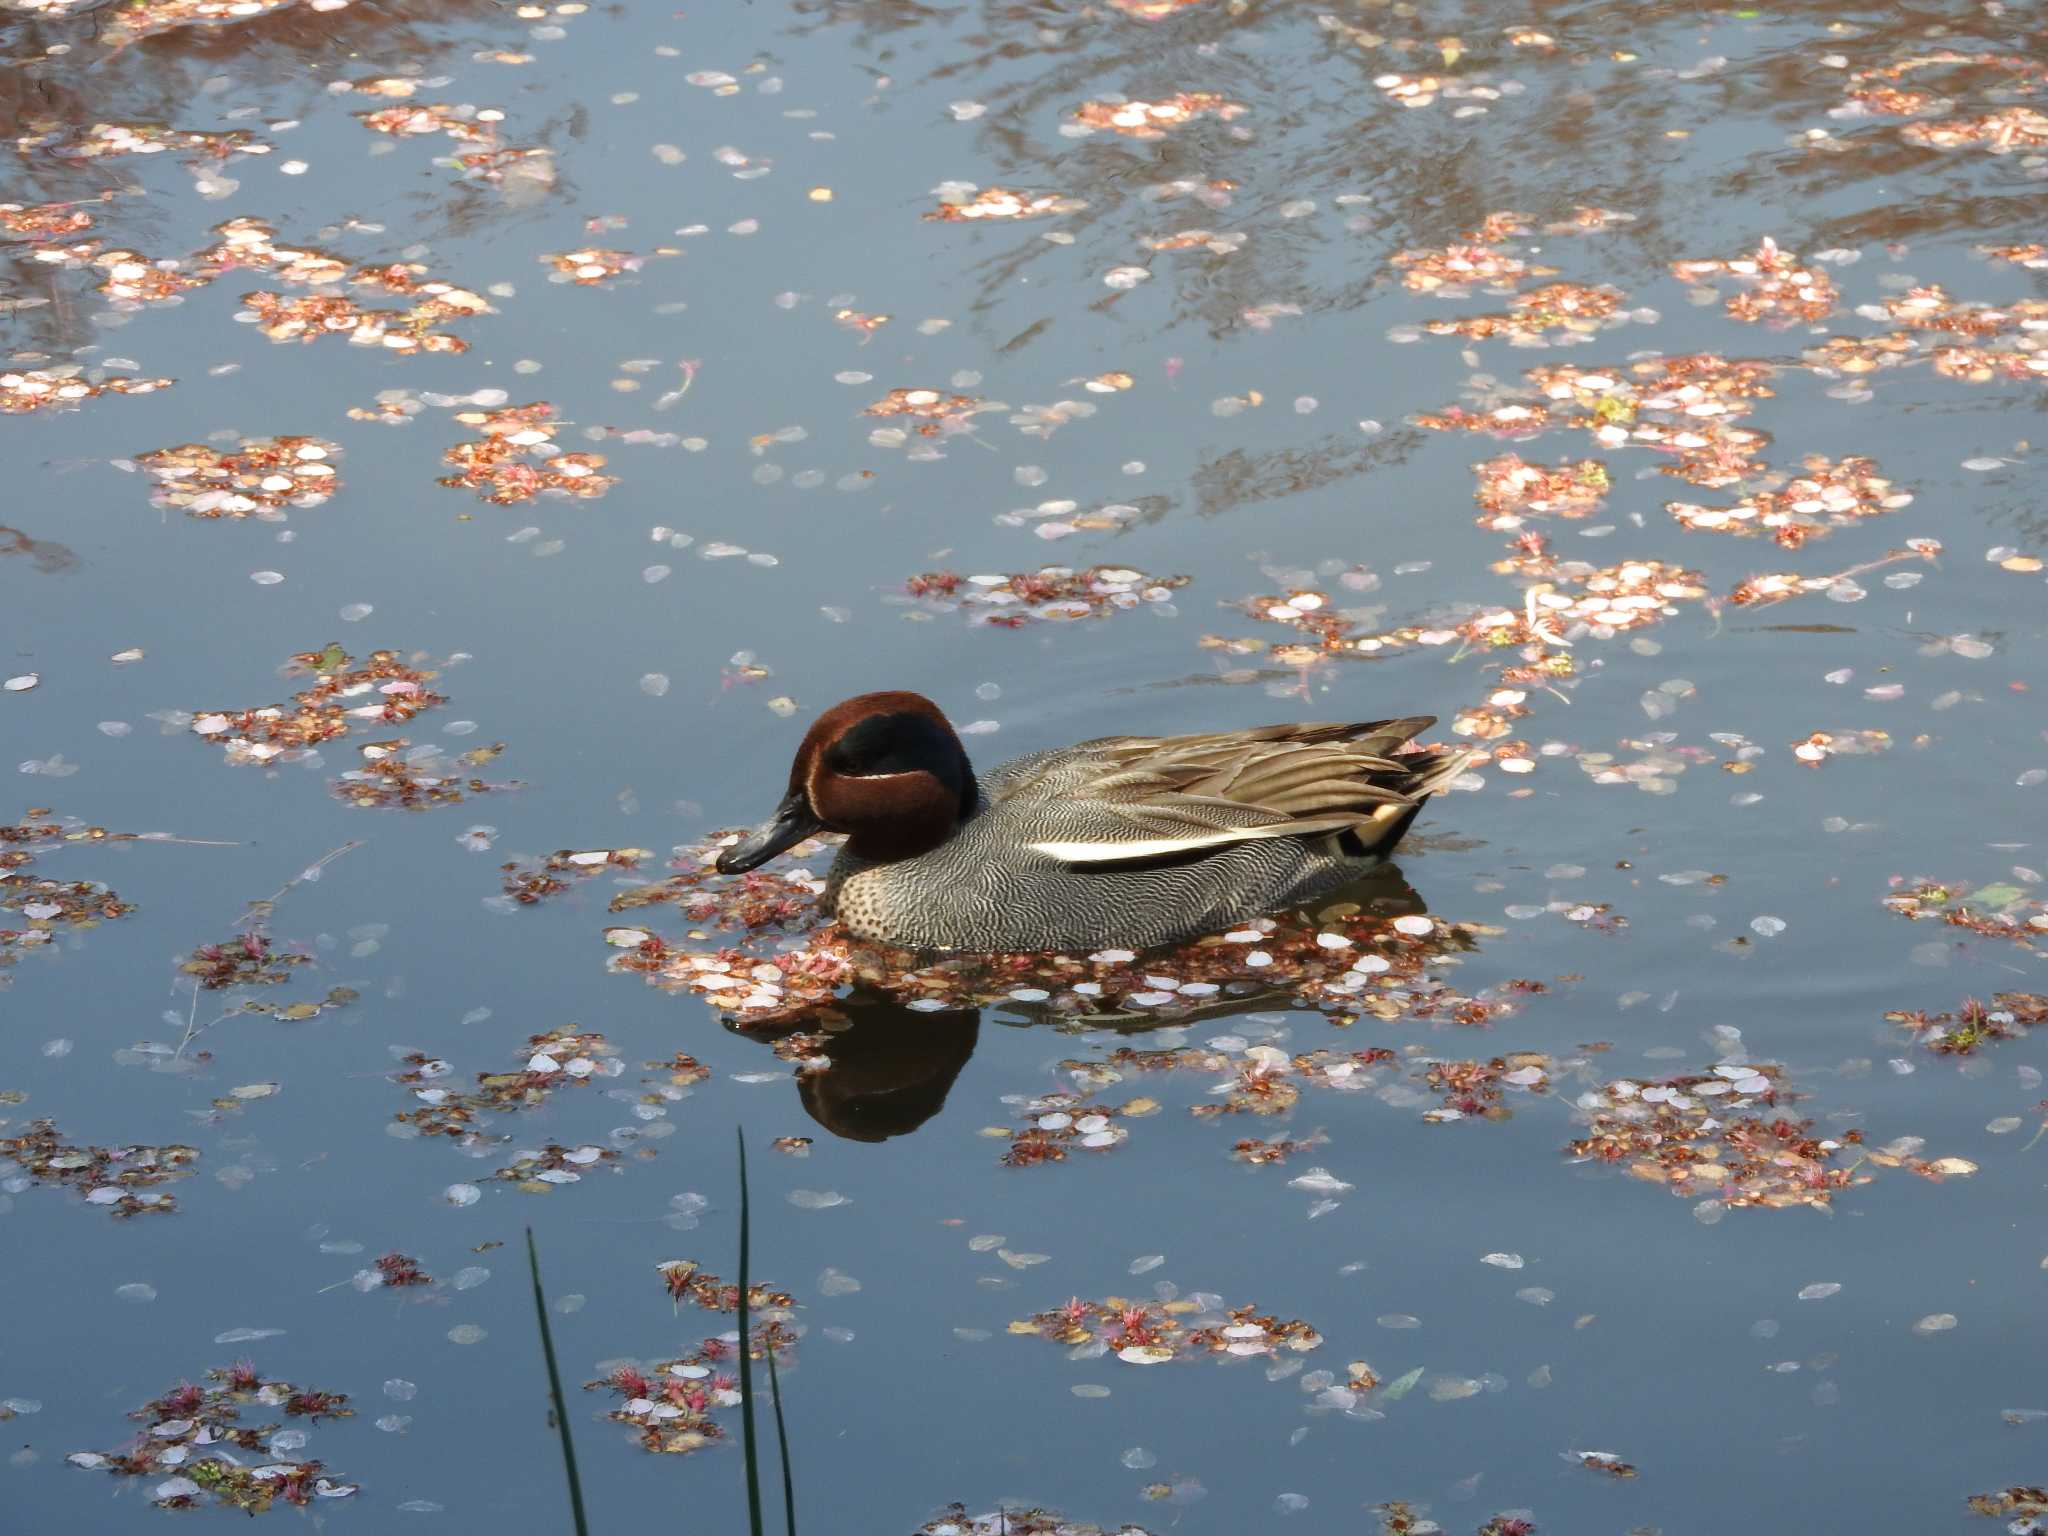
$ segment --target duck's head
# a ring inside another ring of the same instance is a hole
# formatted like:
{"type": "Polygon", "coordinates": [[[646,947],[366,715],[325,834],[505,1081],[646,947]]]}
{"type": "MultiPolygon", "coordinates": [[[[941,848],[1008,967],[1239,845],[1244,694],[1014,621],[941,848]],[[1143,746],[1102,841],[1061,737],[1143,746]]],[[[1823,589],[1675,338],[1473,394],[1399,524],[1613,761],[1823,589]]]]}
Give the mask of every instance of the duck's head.
{"type": "Polygon", "coordinates": [[[752,870],[803,839],[824,830],[846,833],[855,856],[885,862],[917,856],[941,845],[976,807],[976,778],[959,739],[936,704],[913,692],[878,692],[854,697],[825,712],[810,728],[797,752],[786,794],[768,821],[717,858],[716,869],[727,874],[752,870]]]}

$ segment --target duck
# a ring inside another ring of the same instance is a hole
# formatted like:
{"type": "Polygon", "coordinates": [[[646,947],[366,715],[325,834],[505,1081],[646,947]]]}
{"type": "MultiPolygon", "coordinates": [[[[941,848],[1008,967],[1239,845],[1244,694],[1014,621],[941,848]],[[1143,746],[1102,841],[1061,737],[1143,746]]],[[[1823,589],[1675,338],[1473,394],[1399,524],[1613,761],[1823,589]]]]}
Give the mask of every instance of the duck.
{"type": "Polygon", "coordinates": [[[847,838],[826,876],[820,909],[854,939],[915,952],[1003,953],[1155,949],[1224,930],[1266,913],[1315,900],[1384,864],[1427,801],[1483,754],[1413,745],[1436,718],[1421,716],[1348,723],[1295,723],[1177,736],[1110,736],[1026,754],[978,775],[942,709],[914,691],[861,693],[821,713],[799,745],[783,797],[768,820],[716,856],[720,874],[751,872],[807,838],[831,831],[847,838]]]}

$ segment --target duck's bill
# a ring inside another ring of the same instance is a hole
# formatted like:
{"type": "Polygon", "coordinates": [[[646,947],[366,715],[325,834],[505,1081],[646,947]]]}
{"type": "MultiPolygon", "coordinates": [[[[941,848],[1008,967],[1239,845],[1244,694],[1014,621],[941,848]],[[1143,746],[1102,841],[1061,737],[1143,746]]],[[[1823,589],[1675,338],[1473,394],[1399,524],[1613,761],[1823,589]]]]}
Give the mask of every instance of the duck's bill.
{"type": "Polygon", "coordinates": [[[721,854],[714,866],[722,874],[742,873],[755,869],[799,842],[823,830],[822,824],[810,808],[806,797],[799,789],[786,797],[770,819],[745,838],[721,854]]]}

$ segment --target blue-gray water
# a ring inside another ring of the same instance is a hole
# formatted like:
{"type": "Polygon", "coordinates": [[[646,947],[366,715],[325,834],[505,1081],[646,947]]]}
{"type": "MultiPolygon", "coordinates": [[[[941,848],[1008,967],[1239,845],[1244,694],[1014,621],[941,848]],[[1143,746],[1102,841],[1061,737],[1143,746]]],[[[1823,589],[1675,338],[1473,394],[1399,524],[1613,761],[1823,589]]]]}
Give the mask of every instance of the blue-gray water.
{"type": "MultiPolygon", "coordinates": [[[[1882,1016],[2041,984],[2040,945],[1903,920],[1879,904],[1894,876],[2041,890],[2043,530],[2030,451],[2043,380],[1960,381],[1928,364],[1822,377],[1799,362],[1821,340],[1896,330],[1856,311],[1937,282],[1957,301],[2041,298],[2041,271],[1978,253],[2043,236],[2045,151],[1917,148],[1900,129],[2042,101],[2018,66],[1911,70],[1896,83],[1952,95],[1924,118],[1835,116],[1851,73],[1934,52],[2026,54],[2036,6],[1546,7],[1535,43],[1512,8],[1201,2],[1153,22],[1102,4],[795,3],[550,10],[359,2],[108,44],[119,6],[44,21],[9,13],[0,88],[25,133],[114,121],[254,132],[273,151],[196,167],[178,152],[87,161],[7,149],[0,201],[112,197],[74,239],[187,259],[238,215],[359,264],[415,261],[490,300],[460,356],[269,342],[234,318],[246,291],[306,292],[246,270],[129,314],[18,239],[3,247],[6,368],[104,364],[175,388],[0,419],[14,557],[0,560],[5,647],[0,756],[21,807],[179,839],[40,849],[21,877],[106,881],[136,912],[25,952],[0,975],[1,1137],[47,1116],[73,1144],[192,1143],[202,1155],[172,1214],[116,1219],[60,1187],[5,1182],[4,1499],[20,1530],[154,1530],[150,1485],[64,1464],[128,1438],[127,1410],[230,1359],[355,1400],[300,1450],[363,1492],[315,1512],[339,1529],[565,1530],[519,1228],[537,1229],[572,1383],[607,1361],[668,1359],[726,1323],[670,1306],[653,1266],[683,1256],[732,1276],[736,1121],[752,1139],[756,1273],[795,1292],[806,1332],[783,1377],[805,1529],[908,1533],[945,1503],[1023,1499],[1112,1527],[1371,1529],[1367,1505],[1406,1498],[1453,1531],[1523,1508],[1549,1531],[1968,1530],[1965,1495],[2042,1480],[2044,1409],[2039,1043],[1941,1057],[1882,1016]],[[1862,453],[1913,502],[1797,548],[1682,529],[1663,504],[1738,499],[1660,475],[1642,447],[1604,452],[1614,490],[1589,518],[1530,518],[1564,558],[1690,567],[1716,600],[1759,571],[1832,576],[1929,537],[1942,545],[1767,609],[1689,601],[1653,628],[1574,641],[1579,678],[1514,725],[1536,768],[1433,803],[1402,871],[1433,914],[1495,928],[1448,978],[1466,995],[1527,978],[1551,988],[1487,1027],[1369,1016],[1340,1032],[1315,1010],[1193,1023],[1183,1035],[1469,1057],[1613,1046],[1507,1121],[1426,1124],[1416,1103],[1310,1090],[1286,1121],[1190,1118],[1209,1078],[1126,1083],[1165,1105],[1113,1151],[1012,1170],[982,1131],[1119,1043],[990,1010],[939,1114],[881,1143],[835,1138],[805,1114],[786,1066],[699,1001],[606,970],[607,876],[529,909],[501,911],[498,865],[555,849],[669,848],[765,814],[808,719],[858,690],[917,688],[965,724],[977,761],[1093,736],[1432,711],[1449,721],[1499,687],[1487,656],[1431,645],[1289,668],[1202,638],[1296,639],[1237,605],[1308,586],[1378,609],[1361,632],[1523,603],[1502,533],[1474,526],[1472,465],[1510,450],[1547,465],[1603,452],[1574,429],[1515,444],[1408,424],[1453,402],[1497,404],[1537,365],[1621,368],[1650,351],[1779,363],[1749,417],[1774,470],[1862,453]],[[1715,1210],[1563,1155],[1580,1092],[1707,1067],[1732,1052],[1728,1027],[1802,1095],[1786,1112],[1979,1167],[1937,1183],[1895,1167],[1815,1208],[1715,1210]],[[153,716],[282,702],[286,659],[327,644],[424,654],[450,703],[377,737],[507,749],[483,774],[524,787],[414,814],[354,809],[329,794],[354,745],[266,771],[153,716]],[[514,1070],[529,1036],[574,1023],[604,1033],[628,1068],[509,1121],[510,1147],[604,1143],[614,1127],[665,1125],[579,1184],[527,1195],[439,1139],[394,1137],[396,1055],[415,1047],[472,1074],[514,1070]],[[1425,1375],[1376,1420],[1325,1413],[1260,1360],[1135,1367],[1005,1332],[1073,1296],[1150,1298],[1161,1281],[1314,1324],[1307,1369],[1425,1375]],[[1618,285],[1626,321],[1544,349],[1404,329],[1507,306],[1407,289],[1392,256],[1450,242],[1507,208],[1537,226],[1503,247],[1574,282],[1618,285]],[[551,402],[567,449],[608,454],[609,494],[496,506],[434,482],[466,429],[433,404],[399,427],[349,417],[387,389],[551,402]],[[342,445],[340,493],[279,523],[192,520],[109,461],[215,436],[316,435],[342,445]],[[1052,560],[1193,577],[1168,608],[1005,630],[900,601],[917,572],[1029,572],[1052,560]],[[362,840],[282,898],[267,931],[318,960],[275,990],[202,994],[197,1009],[362,994],[312,1021],[230,1017],[161,1071],[194,1002],[177,964],[326,852],[362,840]],[[424,80],[412,101],[502,109],[501,142],[550,150],[543,176],[465,180],[446,136],[380,137],[350,116],[394,103],[329,87],[402,71],[424,80]],[[1783,329],[1737,322],[1669,265],[1751,252],[1768,235],[1834,279],[1835,313],[1783,329]],[[1060,133],[1082,101],[1212,90],[1247,109],[1151,140],[1060,133]],[[966,434],[889,440],[861,409],[899,387],[1002,401],[966,434]],[[1036,221],[925,222],[949,181],[1084,199],[1082,210],[1036,221]],[[634,1118],[644,1063],[685,1050],[713,1074],[653,1122],[634,1118]],[[1139,508],[1123,526],[1043,541],[1020,513],[1054,501],[1139,508]],[[647,258],[604,284],[551,284],[543,257],[595,244],[647,258]],[[440,1286],[359,1293],[349,1276],[390,1250],[416,1255],[440,1286]],[[1579,755],[1692,754],[1648,785],[1598,782],[1579,755]],[[1274,1168],[1233,1161],[1233,1140],[1319,1130],[1329,1141],[1274,1168]],[[1886,731],[1888,750],[1804,765],[1792,753],[1812,732],[1886,731]],[[1485,87],[1404,109],[1373,80],[1404,71],[1485,87]],[[1196,228],[1245,236],[1237,250],[1150,250],[1144,241],[1196,228]],[[1289,1180],[1318,1165],[1351,1186],[1324,1215],[1289,1180]],[[1635,216],[1600,233],[1544,234],[1585,204],[1635,216]],[[1506,911],[1610,903],[1625,929],[1506,911]],[[1640,1470],[1623,1482],[1560,1458],[1611,1450],[1640,1470]],[[263,1082],[280,1090],[211,1121],[211,1101],[263,1082]],[[685,1192],[710,1201],[693,1231],[663,1224],[685,1192]],[[1030,406],[1094,405],[1043,434],[1030,406]],[[867,341],[835,313],[890,316],[867,341]]],[[[652,1457],[590,1393],[571,1402],[594,1525],[739,1526],[737,1444],[652,1457]]]]}

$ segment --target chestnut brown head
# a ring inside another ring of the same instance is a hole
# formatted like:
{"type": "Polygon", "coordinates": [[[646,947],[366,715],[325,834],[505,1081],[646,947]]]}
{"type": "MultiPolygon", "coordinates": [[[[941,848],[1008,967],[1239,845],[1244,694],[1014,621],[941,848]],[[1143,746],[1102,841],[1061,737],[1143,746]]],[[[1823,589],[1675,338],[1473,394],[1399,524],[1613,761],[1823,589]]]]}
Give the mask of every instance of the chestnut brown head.
{"type": "Polygon", "coordinates": [[[914,857],[941,845],[977,806],[976,780],[962,745],[941,711],[928,699],[909,692],[878,692],[851,698],[818,717],[798,749],[786,794],[769,821],[720,856],[715,867],[723,874],[752,870],[804,838],[824,830],[849,834],[849,850],[859,857],[884,862],[914,857]]]}

